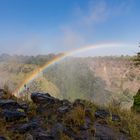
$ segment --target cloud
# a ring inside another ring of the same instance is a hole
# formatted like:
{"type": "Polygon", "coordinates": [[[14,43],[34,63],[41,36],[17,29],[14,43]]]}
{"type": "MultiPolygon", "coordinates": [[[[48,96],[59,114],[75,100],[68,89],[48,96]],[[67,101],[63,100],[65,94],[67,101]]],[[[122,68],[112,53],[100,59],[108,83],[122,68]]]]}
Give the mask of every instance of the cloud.
{"type": "Polygon", "coordinates": [[[95,24],[96,23],[105,21],[108,17],[109,13],[107,6],[108,5],[104,2],[100,2],[96,4],[95,4],[91,2],[90,3],[87,9],[87,13],[83,14],[85,13],[83,12],[82,11],[83,15],[81,15],[81,21],[83,21],[82,24],[89,25],[95,24]]]}
{"type": "MultiPolygon", "coordinates": [[[[105,0],[97,0],[92,0],[88,2],[88,3],[84,8],[79,5],[78,5],[75,7],[72,16],[73,14],[73,19],[70,23],[66,24],[62,24],[60,27],[60,33],[61,33],[58,38],[57,36],[56,46],[56,48],[59,43],[60,49],[61,50],[69,50],[74,48],[86,45],[93,43],[92,44],[96,43],[96,32],[98,31],[97,26],[101,24],[103,24],[107,22],[113,18],[122,14],[124,14],[130,11],[131,7],[130,5],[132,2],[132,0],[124,1],[121,2],[116,4],[116,5],[113,3],[109,3],[109,1],[105,0]]],[[[106,40],[109,41],[111,40],[106,40]]]]}
{"type": "Polygon", "coordinates": [[[60,33],[61,33],[58,38],[58,35],[55,43],[52,44],[57,46],[59,44],[60,47],[61,45],[62,50],[69,50],[77,47],[77,48],[84,45],[86,45],[90,42],[88,42],[91,37],[90,37],[92,32],[93,35],[95,25],[98,23],[103,22],[108,18],[108,13],[107,6],[105,2],[99,2],[95,4],[91,2],[90,1],[87,5],[86,9],[83,9],[79,6],[78,6],[74,9],[73,20],[68,24],[62,24],[60,27],[60,33]]]}
{"type": "Polygon", "coordinates": [[[61,44],[61,45],[67,47],[65,48],[70,48],[71,49],[77,47],[78,47],[83,44],[84,44],[85,40],[84,41],[84,36],[74,29],[72,29],[72,28],[68,26],[66,27],[67,26],[63,27],[65,26],[61,27],[62,33],[61,40],[60,38],[61,44]]]}

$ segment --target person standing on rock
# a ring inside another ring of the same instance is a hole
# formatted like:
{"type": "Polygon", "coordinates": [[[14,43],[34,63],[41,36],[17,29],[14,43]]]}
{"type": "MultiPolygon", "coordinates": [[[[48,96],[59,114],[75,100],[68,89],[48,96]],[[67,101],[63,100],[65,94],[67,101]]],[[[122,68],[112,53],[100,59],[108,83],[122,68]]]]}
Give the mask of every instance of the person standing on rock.
{"type": "Polygon", "coordinates": [[[27,87],[26,83],[24,86],[26,92],[25,95],[25,100],[28,100],[29,88],[30,87],[27,87]]]}

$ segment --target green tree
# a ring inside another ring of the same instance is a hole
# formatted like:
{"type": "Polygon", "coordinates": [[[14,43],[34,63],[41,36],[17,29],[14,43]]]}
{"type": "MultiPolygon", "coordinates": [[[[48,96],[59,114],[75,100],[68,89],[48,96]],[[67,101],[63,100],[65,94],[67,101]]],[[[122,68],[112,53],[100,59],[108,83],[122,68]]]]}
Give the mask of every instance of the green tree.
{"type": "MultiPolygon", "coordinates": [[[[140,52],[138,52],[135,59],[134,60],[136,65],[140,65],[140,52]]],[[[140,45],[140,43],[138,44],[140,45]]],[[[139,47],[140,47],[140,46],[139,46],[139,47]]]]}
{"type": "MultiPolygon", "coordinates": [[[[140,88],[135,96],[133,96],[134,100],[132,108],[133,110],[140,113],[140,88]]],[[[138,52],[136,58],[134,60],[136,65],[139,66],[140,66],[140,52],[138,52]]],[[[139,42],[139,44],[140,44],[140,43],[139,42]]],[[[140,47],[140,46],[139,45],[139,47],[140,47]]]]}
{"type": "Polygon", "coordinates": [[[140,88],[137,93],[133,98],[134,98],[133,107],[131,108],[135,111],[140,113],[140,88]]]}

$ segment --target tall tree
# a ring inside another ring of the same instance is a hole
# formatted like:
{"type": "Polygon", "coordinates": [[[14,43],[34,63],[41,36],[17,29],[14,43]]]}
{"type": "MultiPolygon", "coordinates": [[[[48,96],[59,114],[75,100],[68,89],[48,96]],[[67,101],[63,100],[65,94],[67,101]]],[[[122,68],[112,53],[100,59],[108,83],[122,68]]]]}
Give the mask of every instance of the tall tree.
{"type": "MultiPolygon", "coordinates": [[[[136,95],[134,96],[133,97],[134,100],[132,108],[133,110],[140,113],[140,87],[136,95]]],[[[140,52],[138,52],[135,60],[135,64],[138,66],[140,66],[140,52]]],[[[139,42],[139,46],[140,48],[140,44],[139,42]]]]}
{"type": "MultiPolygon", "coordinates": [[[[133,60],[135,60],[135,64],[138,65],[140,65],[140,52],[138,52],[135,59],[133,60]]],[[[138,47],[140,47],[140,42],[139,45],[138,47]]]]}

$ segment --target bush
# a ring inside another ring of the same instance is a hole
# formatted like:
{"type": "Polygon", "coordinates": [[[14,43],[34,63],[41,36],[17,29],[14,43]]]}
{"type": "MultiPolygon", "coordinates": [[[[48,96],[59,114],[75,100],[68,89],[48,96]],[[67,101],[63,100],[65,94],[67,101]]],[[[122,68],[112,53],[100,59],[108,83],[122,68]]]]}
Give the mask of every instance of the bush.
{"type": "Polygon", "coordinates": [[[134,98],[134,102],[132,108],[133,110],[140,113],[140,88],[137,93],[133,98],[134,98]]]}

